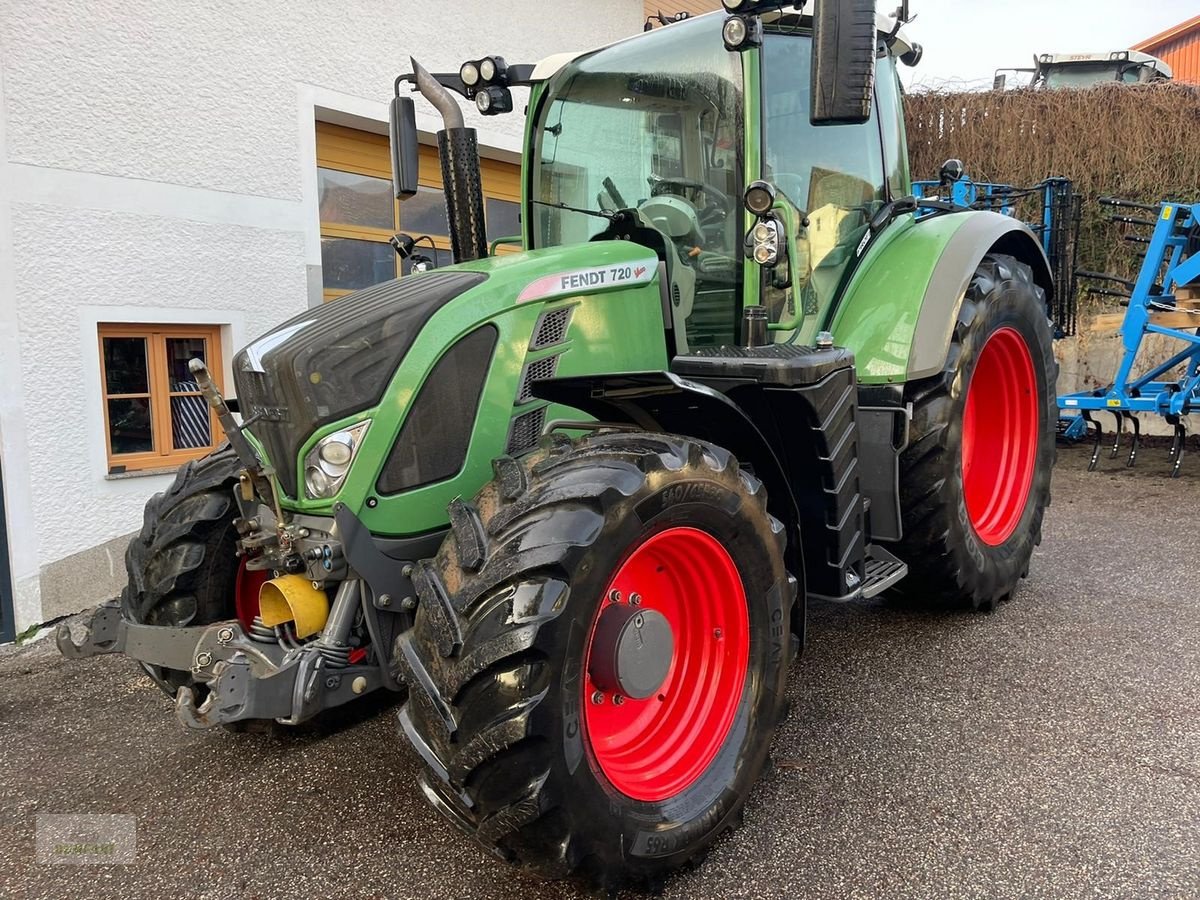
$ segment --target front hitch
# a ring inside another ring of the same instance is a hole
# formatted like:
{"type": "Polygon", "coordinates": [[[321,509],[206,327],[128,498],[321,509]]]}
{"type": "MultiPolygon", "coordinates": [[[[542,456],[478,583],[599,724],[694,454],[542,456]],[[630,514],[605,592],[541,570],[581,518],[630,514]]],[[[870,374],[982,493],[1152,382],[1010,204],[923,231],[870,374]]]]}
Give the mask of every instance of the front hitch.
{"type": "Polygon", "coordinates": [[[74,641],[69,623],[59,624],[55,640],[63,657],[78,659],[119,652],[147,666],[190,672],[196,684],[178,687],[175,697],[177,718],[190,729],[205,729],[250,719],[275,720],[285,724],[299,724],[326,709],[339,706],[385,685],[379,665],[343,665],[330,659],[328,648],[316,642],[285,651],[279,644],[253,640],[235,620],[199,626],[176,627],[135,623],[123,617],[115,599],[83,615],[76,622],[85,631],[82,641],[74,641]]]}

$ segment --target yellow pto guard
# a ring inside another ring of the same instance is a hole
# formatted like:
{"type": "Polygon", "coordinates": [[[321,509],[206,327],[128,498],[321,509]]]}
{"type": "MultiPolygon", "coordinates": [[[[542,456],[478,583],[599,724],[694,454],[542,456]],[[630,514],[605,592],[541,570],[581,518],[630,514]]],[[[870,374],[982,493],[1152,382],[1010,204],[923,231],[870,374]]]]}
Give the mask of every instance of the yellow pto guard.
{"type": "Polygon", "coordinates": [[[296,638],[304,638],[319,633],[324,627],[329,614],[329,601],[325,592],[313,587],[310,581],[298,575],[290,574],[266,582],[261,588],[259,597],[260,615],[264,625],[272,627],[294,620],[296,638]]]}

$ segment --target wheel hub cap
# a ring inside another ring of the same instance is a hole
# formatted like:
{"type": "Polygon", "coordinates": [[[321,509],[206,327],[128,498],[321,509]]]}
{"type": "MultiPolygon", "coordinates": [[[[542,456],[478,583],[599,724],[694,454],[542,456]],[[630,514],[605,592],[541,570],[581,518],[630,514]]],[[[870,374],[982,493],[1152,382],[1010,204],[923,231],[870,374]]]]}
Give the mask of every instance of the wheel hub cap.
{"type": "Polygon", "coordinates": [[[596,688],[603,692],[617,694],[630,699],[643,700],[649,698],[660,688],[670,669],[674,652],[674,639],[670,624],[663,614],[655,610],[612,602],[601,613],[597,623],[591,653],[591,675],[596,688]]]}

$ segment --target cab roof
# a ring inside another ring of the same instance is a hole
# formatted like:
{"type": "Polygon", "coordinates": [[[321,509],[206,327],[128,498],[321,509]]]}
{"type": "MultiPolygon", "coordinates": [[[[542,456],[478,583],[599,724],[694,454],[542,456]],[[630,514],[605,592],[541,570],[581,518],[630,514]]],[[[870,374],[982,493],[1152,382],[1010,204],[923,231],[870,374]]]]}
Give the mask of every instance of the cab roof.
{"type": "MultiPolygon", "coordinates": [[[[530,81],[535,82],[547,80],[567,65],[584,56],[611,46],[638,39],[640,35],[634,36],[589,50],[559,53],[546,57],[535,66],[530,81]]],[[[876,12],[876,28],[881,35],[894,35],[891,46],[894,55],[901,56],[914,48],[914,42],[910,40],[902,24],[898,29],[896,17],[876,12]]],[[[762,15],[763,22],[770,23],[786,16],[811,15],[814,0],[807,0],[803,3],[785,4],[762,15]]],[[[681,21],[688,22],[709,16],[726,15],[723,10],[696,16],[681,21]]],[[[673,23],[662,27],[671,28],[682,23],[673,23]]]]}
{"type": "Polygon", "coordinates": [[[1173,77],[1173,72],[1170,66],[1162,60],[1144,52],[1132,50],[1120,50],[1106,53],[1062,54],[1044,54],[1037,57],[1040,67],[1098,64],[1113,62],[1126,62],[1143,65],[1153,68],[1167,78],[1173,77]]]}

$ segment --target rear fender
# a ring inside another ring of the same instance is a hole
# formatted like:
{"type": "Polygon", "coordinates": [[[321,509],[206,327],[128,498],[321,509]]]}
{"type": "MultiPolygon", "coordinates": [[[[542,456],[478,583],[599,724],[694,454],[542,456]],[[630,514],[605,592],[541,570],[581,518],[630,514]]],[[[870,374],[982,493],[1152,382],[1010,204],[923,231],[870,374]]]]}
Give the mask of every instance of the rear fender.
{"type": "Polygon", "coordinates": [[[1054,290],[1051,268],[1037,238],[1025,224],[997,213],[979,211],[940,215],[917,223],[910,219],[899,221],[870,249],[834,313],[830,328],[838,345],[854,351],[861,384],[897,383],[932,376],[944,368],[955,324],[965,293],[981,260],[989,253],[1006,253],[1030,266],[1036,283],[1045,290],[1049,302],[1054,290]]]}

